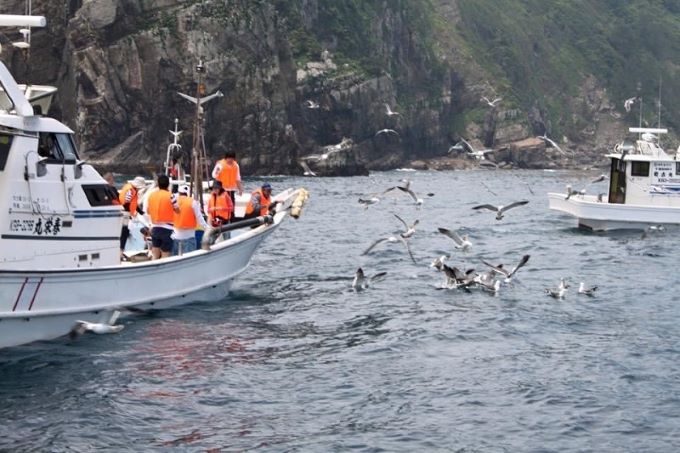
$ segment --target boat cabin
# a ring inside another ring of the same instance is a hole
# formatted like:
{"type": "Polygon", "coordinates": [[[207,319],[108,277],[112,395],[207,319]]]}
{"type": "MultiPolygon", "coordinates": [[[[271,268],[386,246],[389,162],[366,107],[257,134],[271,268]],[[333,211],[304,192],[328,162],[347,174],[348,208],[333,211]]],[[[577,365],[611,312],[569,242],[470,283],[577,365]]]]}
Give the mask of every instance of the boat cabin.
{"type": "Polygon", "coordinates": [[[608,199],[608,203],[662,206],[677,206],[680,202],[680,163],[677,159],[677,153],[671,157],[659,144],[658,135],[667,133],[667,129],[632,128],[629,131],[640,135],[636,141],[625,141],[617,145],[614,153],[606,155],[611,159],[610,172],[610,181],[608,199]]]}

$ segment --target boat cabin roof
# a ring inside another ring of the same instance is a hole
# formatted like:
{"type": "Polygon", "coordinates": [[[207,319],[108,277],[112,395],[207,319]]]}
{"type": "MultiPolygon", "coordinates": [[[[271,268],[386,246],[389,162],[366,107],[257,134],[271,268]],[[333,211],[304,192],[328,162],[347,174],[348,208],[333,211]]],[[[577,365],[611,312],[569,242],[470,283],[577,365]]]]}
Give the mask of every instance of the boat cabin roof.
{"type": "Polygon", "coordinates": [[[42,132],[65,133],[73,133],[72,130],[60,122],[52,118],[39,116],[34,116],[24,117],[8,114],[0,114],[0,126],[24,132],[42,132]]]}

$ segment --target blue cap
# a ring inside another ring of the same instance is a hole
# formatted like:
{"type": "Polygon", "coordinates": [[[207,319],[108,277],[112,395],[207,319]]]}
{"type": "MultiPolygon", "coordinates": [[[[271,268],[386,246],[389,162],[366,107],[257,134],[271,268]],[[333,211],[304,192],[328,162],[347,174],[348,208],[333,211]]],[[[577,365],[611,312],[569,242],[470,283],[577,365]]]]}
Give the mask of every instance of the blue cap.
{"type": "Polygon", "coordinates": [[[270,183],[265,183],[260,187],[263,189],[270,189],[271,191],[272,187],[270,183]]]}

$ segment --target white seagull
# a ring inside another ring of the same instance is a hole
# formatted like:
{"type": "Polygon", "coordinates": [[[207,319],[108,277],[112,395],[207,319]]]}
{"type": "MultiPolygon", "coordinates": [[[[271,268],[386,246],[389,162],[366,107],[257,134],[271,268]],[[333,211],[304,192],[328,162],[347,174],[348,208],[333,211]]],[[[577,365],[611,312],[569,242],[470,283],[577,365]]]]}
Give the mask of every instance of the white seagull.
{"type": "Polygon", "coordinates": [[[438,271],[442,271],[444,263],[451,256],[447,255],[441,255],[441,256],[434,259],[430,265],[431,268],[434,268],[438,270],[438,271]]]}
{"type": "Polygon", "coordinates": [[[480,99],[486,102],[491,108],[496,107],[497,104],[501,101],[502,101],[502,98],[498,97],[491,101],[486,97],[484,97],[484,96],[480,99]]]}
{"type": "Polygon", "coordinates": [[[453,240],[456,248],[464,251],[468,251],[472,246],[472,244],[467,234],[465,234],[461,237],[458,233],[445,228],[439,227],[438,231],[453,240]]]}
{"type": "Polygon", "coordinates": [[[316,109],[320,108],[320,105],[316,102],[311,100],[307,100],[304,102],[304,106],[307,108],[312,109],[316,109]]]}
{"type": "Polygon", "coordinates": [[[86,321],[78,320],[68,335],[73,339],[83,334],[88,331],[98,334],[106,334],[119,332],[125,327],[122,325],[114,325],[120,313],[117,309],[113,313],[108,323],[91,323],[86,321]]]}
{"type": "Polygon", "coordinates": [[[379,245],[383,243],[395,243],[399,242],[403,243],[406,248],[411,259],[416,264],[415,258],[414,258],[409,245],[406,239],[400,235],[398,236],[390,236],[378,239],[367,248],[363,251],[361,255],[367,255],[374,248],[379,245]]]}
{"type": "Polygon", "coordinates": [[[520,201],[514,202],[506,206],[501,205],[497,207],[493,205],[487,204],[479,205],[472,208],[476,210],[483,209],[487,209],[491,211],[496,212],[496,220],[500,220],[504,217],[503,213],[506,211],[515,207],[525,205],[529,203],[528,199],[520,201]]]}
{"type": "Polygon", "coordinates": [[[375,204],[380,202],[380,198],[376,197],[372,197],[370,198],[360,198],[359,197],[358,202],[363,205],[365,209],[368,209],[368,206],[375,204]]]}
{"type": "Polygon", "coordinates": [[[607,175],[603,174],[602,174],[590,182],[590,184],[595,184],[609,179],[607,175]]]}
{"type": "Polygon", "coordinates": [[[513,275],[522,267],[529,261],[530,255],[527,254],[522,257],[520,261],[512,270],[508,270],[504,268],[502,264],[495,266],[484,260],[482,260],[483,263],[491,268],[493,272],[497,273],[505,277],[505,283],[509,283],[513,275]]]}
{"type": "Polygon", "coordinates": [[[393,134],[399,137],[399,136],[398,132],[392,129],[382,129],[377,132],[376,131],[375,137],[382,134],[393,134]]]}
{"type": "Polygon", "coordinates": [[[545,133],[541,136],[536,137],[543,140],[552,147],[558,150],[558,151],[564,155],[566,155],[565,151],[561,149],[557,143],[553,140],[548,137],[547,138],[547,133],[545,133]]]}
{"type": "Polygon", "coordinates": [[[397,115],[401,115],[400,114],[399,112],[392,111],[389,105],[390,104],[385,103],[384,106],[385,106],[386,114],[389,118],[390,117],[397,115]]]}
{"type": "Polygon", "coordinates": [[[569,285],[565,283],[564,278],[560,278],[560,283],[557,288],[546,288],[545,290],[548,295],[556,299],[563,299],[565,296],[569,285]]]}
{"type": "Polygon", "coordinates": [[[402,238],[407,239],[414,235],[415,231],[415,227],[419,224],[419,220],[417,219],[410,225],[409,225],[400,217],[396,214],[393,215],[404,225],[405,230],[406,231],[400,234],[402,238]]]}
{"type": "Polygon", "coordinates": [[[625,112],[630,112],[634,103],[638,98],[636,97],[631,97],[633,98],[626,99],[624,102],[624,109],[627,111],[625,112]]]}
{"type": "Polygon", "coordinates": [[[362,268],[358,268],[355,274],[352,284],[352,289],[357,292],[369,287],[369,282],[377,281],[382,278],[386,276],[387,272],[381,272],[376,274],[369,278],[366,277],[362,268]]]}
{"type": "Polygon", "coordinates": [[[306,176],[317,176],[315,172],[312,171],[305,160],[300,160],[299,163],[301,167],[302,167],[304,171],[303,175],[306,176]]]}
{"type": "Polygon", "coordinates": [[[580,282],[579,288],[578,290],[578,294],[585,295],[591,297],[593,297],[595,292],[596,291],[598,287],[597,286],[587,287],[586,287],[584,282],[580,282]]]}

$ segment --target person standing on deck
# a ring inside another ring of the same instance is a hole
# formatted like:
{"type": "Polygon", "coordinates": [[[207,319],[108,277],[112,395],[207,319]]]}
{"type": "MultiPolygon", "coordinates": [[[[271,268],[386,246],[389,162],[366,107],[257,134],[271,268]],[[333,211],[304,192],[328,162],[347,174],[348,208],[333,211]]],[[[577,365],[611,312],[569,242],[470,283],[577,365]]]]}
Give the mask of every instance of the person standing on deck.
{"type": "Polygon", "coordinates": [[[235,193],[237,190],[239,195],[242,195],[243,191],[239,166],[235,159],[235,153],[227,151],[225,154],[223,159],[217,162],[212,172],[212,178],[221,182],[224,190],[229,193],[233,205],[235,206],[235,193]]]}
{"type": "Polygon", "coordinates": [[[176,195],[171,194],[168,189],[169,185],[169,180],[168,176],[163,174],[158,176],[158,191],[152,192],[147,201],[146,210],[151,219],[152,225],[151,235],[152,245],[152,259],[157,259],[170,256],[173,248],[173,243],[172,234],[174,230],[173,224],[175,213],[179,213],[179,208],[176,195]]]}
{"type": "Polygon", "coordinates": [[[123,253],[130,233],[128,227],[130,220],[138,214],[144,214],[142,210],[139,206],[139,192],[146,187],[146,180],[141,176],[137,176],[132,181],[125,184],[118,193],[118,202],[124,207],[124,216],[120,239],[120,247],[121,257],[123,257],[123,253]]]}
{"type": "Polygon", "coordinates": [[[183,185],[178,188],[178,200],[179,212],[175,213],[174,218],[174,230],[172,237],[174,242],[173,251],[173,255],[181,255],[196,250],[197,246],[195,232],[199,224],[204,230],[208,230],[208,225],[203,216],[200,209],[200,205],[198,201],[189,196],[190,192],[189,186],[183,185]]]}
{"type": "Polygon", "coordinates": [[[207,211],[211,226],[215,228],[219,227],[229,222],[232,217],[234,209],[234,206],[230,196],[222,187],[222,183],[216,179],[212,185],[212,190],[208,200],[207,211]]]}

